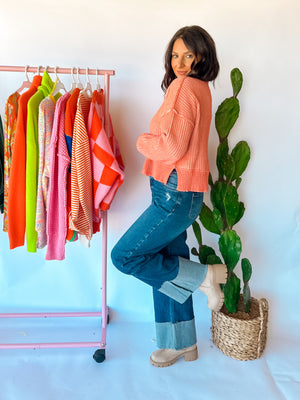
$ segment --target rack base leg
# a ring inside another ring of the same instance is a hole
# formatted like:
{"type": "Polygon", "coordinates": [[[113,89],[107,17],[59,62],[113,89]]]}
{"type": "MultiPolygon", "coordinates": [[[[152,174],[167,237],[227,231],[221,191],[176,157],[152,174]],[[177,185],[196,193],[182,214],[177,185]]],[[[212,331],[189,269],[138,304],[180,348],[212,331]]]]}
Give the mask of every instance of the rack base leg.
{"type": "Polygon", "coordinates": [[[93,356],[93,359],[98,363],[102,363],[105,359],[105,349],[100,349],[96,350],[93,356]]]}

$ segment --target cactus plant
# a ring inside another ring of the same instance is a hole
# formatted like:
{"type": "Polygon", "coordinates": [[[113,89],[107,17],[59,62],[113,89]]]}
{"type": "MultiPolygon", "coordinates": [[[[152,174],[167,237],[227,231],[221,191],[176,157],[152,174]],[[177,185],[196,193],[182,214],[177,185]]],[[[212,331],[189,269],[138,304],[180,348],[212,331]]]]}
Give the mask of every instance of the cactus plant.
{"type": "MultiPolygon", "coordinates": [[[[229,313],[236,313],[241,292],[241,281],[234,271],[240,259],[242,248],[241,239],[233,228],[241,219],[245,210],[244,202],[239,201],[238,189],[242,180],[241,176],[245,170],[250,159],[250,148],[246,141],[237,142],[230,154],[228,138],[230,132],[239,116],[240,108],[237,96],[242,87],[243,79],[242,73],[237,67],[231,71],[231,80],[233,91],[233,96],[225,99],[219,106],[215,115],[215,124],[219,140],[216,159],[218,177],[214,182],[211,173],[209,177],[211,210],[204,202],[199,218],[202,225],[205,229],[219,236],[218,245],[221,257],[217,255],[213,248],[202,243],[202,236],[200,224],[197,220],[193,223],[193,229],[200,248],[192,248],[192,254],[197,255],[201,263],[206,264],[223,263],[227,265],[228,277],[226,284],[222,286],[224,293],[224,304],[229,313]]],[[[252,272],[251,262],[246,258],[242,258],[241,263],[243,278],[243,287],[244,311],[249,313],[251,297],[249,283],[252,272]]]]}

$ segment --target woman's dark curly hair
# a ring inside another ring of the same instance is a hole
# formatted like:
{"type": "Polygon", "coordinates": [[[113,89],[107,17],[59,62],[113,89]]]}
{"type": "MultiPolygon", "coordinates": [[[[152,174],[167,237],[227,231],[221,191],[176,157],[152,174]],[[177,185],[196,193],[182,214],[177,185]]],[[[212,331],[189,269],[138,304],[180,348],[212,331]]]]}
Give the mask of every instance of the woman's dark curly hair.
{"type": "Polygon", "coordinates": [[[187,75],[204,81],[214,81],[218,74],[219,70],[219,64],[216,52],[215,44],[209,33],[199,26],[195,25],[184,27],[177,31],[169,43],[165,55],[165,75],[162,82],[161,87],[165,93],[171,82],[176,78],[171,65],[173,46],[176,40],[181,38],[188,49],[193,52],[195,56],[195,61],[199,56],[201,57],[199,62],[194,62],[191,67],[191,72],[187,75]]]}

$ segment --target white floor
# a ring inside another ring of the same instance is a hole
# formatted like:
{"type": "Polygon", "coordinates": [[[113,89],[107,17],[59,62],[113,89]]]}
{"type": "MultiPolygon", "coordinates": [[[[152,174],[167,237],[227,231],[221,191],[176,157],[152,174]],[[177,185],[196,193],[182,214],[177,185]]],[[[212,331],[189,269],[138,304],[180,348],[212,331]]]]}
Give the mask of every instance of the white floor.
{"type": "MultiPolygon", "coordinates": [[[[98,365],[92,358],[95,348],[74,349],[0,350],[0,400],[72,400],[117,399],[212,400],[228,399],[259,400],[263,399],[278,400],[284,399],[291,400],[300,399],[300,340],[269,336],[266,350],[260,360],[242,362],[234,360],[222,354],[211,341],[209,324],[205,321],[197,324],[199,359],[193,362],[186,362],[182,359],[169,368],[155,368],[149,362],[150,353],[156,349],[154,327],[152,322],[127,322],[112,315],[108,327],[106,353],[106,360],[98,365]]],[[[60,321],[41,320],[13,321],[2,320],[0,327],[0,342],[74,340],[99,340],[100,330],[95,319],[65,319],[60,321]]]]}

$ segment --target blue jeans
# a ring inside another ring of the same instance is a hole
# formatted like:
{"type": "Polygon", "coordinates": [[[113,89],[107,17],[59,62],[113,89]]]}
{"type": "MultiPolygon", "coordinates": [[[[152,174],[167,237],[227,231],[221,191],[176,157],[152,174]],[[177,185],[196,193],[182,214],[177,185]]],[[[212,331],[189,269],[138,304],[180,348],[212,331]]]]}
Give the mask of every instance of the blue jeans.
{"type": "Polygon", "coordinates": [[[200,286],[204,279],[207,271],[207,266],[189,260],[189,249],[186,243],[187,234],[186,230],[198,216],[201,210],[203,199],[203,193],[195,192],[185,192],[177,191],[177,174],[175,169],[171,174],[166,185],[150,177],[150,184],[152,195],[152,203],[122,237],[113,249],[111,255],[113,264],[123,273],[131,275],[152,286],[154,303],[157,341],[158,348],[164,348],[181,349],[196,344],[196,333],[192,297],[192,293],[200,286]]]}

